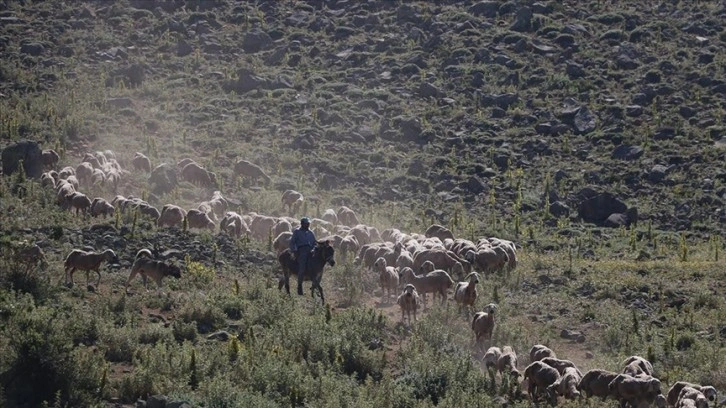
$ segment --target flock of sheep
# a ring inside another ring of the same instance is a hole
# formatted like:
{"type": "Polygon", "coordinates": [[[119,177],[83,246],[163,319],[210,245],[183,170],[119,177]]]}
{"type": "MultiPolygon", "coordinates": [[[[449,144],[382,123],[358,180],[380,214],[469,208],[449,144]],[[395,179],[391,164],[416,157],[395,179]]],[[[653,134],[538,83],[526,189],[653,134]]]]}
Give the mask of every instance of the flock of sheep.
{"type": "MultiPolygon", "coordinates": [[[[382,231],[361,222],[353,210],[342,205],[338,210],[328,209],[310,223],[318,239],[328,240],[345,260],[356,254],[353,262],[378,275],[383,300],[395,297],[403,321],[415,319],[428,294],[446,301],[450,289],[459,308],[473,311],[478,297],[477,287],[482,275],[513,270],[517,265],[517,249],[513,242],[497,238],[480,238],[477,242],[455,237],[451,231],[440,225],[432,225],[422,234],[408,234],[394,228],[382,231]]],[[[718,397],[713,387],[681,382],[674,383],[665,397],[661,391],[661,383],[654,375],[652,363],[635,355],[624,361],[621,374],[594,368],[583,375],[572,361],[558,359],[552,349],[536,344],[530,351],[530,364],[520,373],[516,353],[510,346],[488,348],[481,361],[494,384],[499,373],[512,393],[526,389],[533,402],[543,398],[554,404],[559,396],[569,399],[587,397],[614,398],[624,407],[664,406],[705,408],[718,397]]],[[[101,197],[92,199],[78,190],[81,186],[85,188],[110,186],[115,195],[122,177],[130,172],[121,168],[113,151],[87,153],[79,166],[44,172],[40,183],[55,190],[57,201],[61,207],[95,217],[134,212],[155,222],[158,227],[174,227],[214,231],[219,225],[219,231],[236,238],[247,237],[266,242],[271,239],[273,247],[279,254],[287,248],[297,220],[291,217],[278,217],[254,213],[240,214],[232,210],[220,191],[214,191],[209,199],[188,210],[173,204],[166,204],[159,210],[140,198],[117,195],[110,202],[101,197]]],[[[100,283],[99,267],[102,262],[117,262],[116,254],[110,249],[97,253],[75,249],[65,260],[66,280],[72,284],[74,271],[96,272],[100,283]]],[[[491,303],[473,314],[471,327],[478,346],[484,341],[491,342],[498,305],[491,303]]],[[[216,187],[216,175],[188,158],[177,163],[177,170],[183,179],[210,189],[216,187]]],[[[269,183],[270,179],[260,167],[241,159],[235,166],[235,175],[269,183]]],[[[35,245],[16,251],[16,258],[30,267],[45,261],[42,251],[35,245]]],[[[301,193],[290,189],[282,194],[281,207],[292,214],[298,212],[305,199],[301,193]]],[[[150,160],[143,154],[137,152],[132,162],[134,170],[154,174],[150,160]]],[[[58,155],[51,151],[43,151],[44,164],[51,168],[57,165],[58,155]]]]}
{"type": "Polygon", "coordinates": [[[481,362],[490,377],[492,385],[496,384],[496,377],[499,372],[505,390],[511,394],[518,394],[525,388],[533,403],[543,399],[555,406],[558,398],[575,399],[597,397],[604,401],[608,398],[618,401],[621,407],[628,406],[642,408],[651,406],[684,408],[688,407],[707,408],[711,402],[716,406],[717,400],[717,393],[714,387],[680,381],[673,384],[665,395],[663,395],[660,380],[656,379],[652,364],[641,356],[631,356],[622,363],[622,371],[618,373],[600,369],[593,369],[583,374],[572,361],[558,358],[551,349],[538,343],[531,348],[529,354],[530,363],[521,373],[517,366],[517,355],[511,346],[497,347],[490,347],[482,357],[481,362]]]}

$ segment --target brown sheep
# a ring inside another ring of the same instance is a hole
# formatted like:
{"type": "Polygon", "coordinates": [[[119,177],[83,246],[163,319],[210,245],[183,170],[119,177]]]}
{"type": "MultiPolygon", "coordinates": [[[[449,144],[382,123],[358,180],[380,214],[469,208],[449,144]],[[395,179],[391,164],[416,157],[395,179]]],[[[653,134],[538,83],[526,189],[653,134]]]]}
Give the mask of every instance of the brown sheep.
{"type": "Polygon", "coordinates": [[[188,163],[181,171],[181,175],[183,179],[193,184],[199,185],[203,187],[212,188],[218,187],[217,186],[216,174],[203,168],[196,163],[188,163]]]}
{"type": "Polygon", "coordinates": [[[403,292],[399,295],[397,299],[397,303],[401,309],[402,315],[402,321],[405,322],[405,317],[407,314],[408,318],[409,326],[411,323],[411,314],[413,311],[414,321],[418,320],[417,319],[417,310],[421,303],[420,297],[414,285],[409,284],[404,287],[403,292]]]}
{"type": "Polygon", "coordinates": [[[234,167],[234,175],[253,180],[253,183],[257,184],[258,179],[262,178],[265,184],[269,184],[271,182],[271,178],[262,170],[262,168],[255,164],[245,160],[239,160],[234,167]]]}
{"type": "Polygon", "coordinates": [[[487,372],[488,373],[492,383],[492,389],[496,384],[496,373],[498,370],[498,363],[499,359],[502,355],[502,350],[498,347],[493,346],[488,348],[482,358],[482,364],[484,365],[487,372]]]}
{"type": "Polygon", "coordinates": [[[40,247],[36,244],[32,245],[25,245],[14,250],[13,258],[19,265],[24,265],[26,269],[25,272],[28,273],[39,265],[43,269],[48,266],[44,253],[40,247]]]}
{"type": "Polygon", "coordinates": [[[94,167],[89,163],[84,161],[77,166],[75,170],[75,174],[78,180],[85,185],[87,185],[91,182],[94,170],[94,167]]]}
{"type": "Polygon", "coordinates": [[[321,218],[332,225],[337,225],[338,223],[338,219],[337,214],[334,209],[326,209],[322,215],[321,218]]]}
{"type": "Polygon", "coordinates": [[[63,209],[68,209],[69,202],[69,198],[75,193],[75,189],[72,184],[66,181],[67,180],[60,179],[56,185],[56,199],[58,204],[62,206],[63,209]]]}
{"type": "Polygon", "coordinates": [[[471,326],[475,336],[475,341],[478,345],[481,339],[486,338],[489,342],[491,340],[495,323],[495,315],[498,308],[496,304],[490,303],[484,307],[484,311],[478,312],[474,315],[471,326]]]}
{"type": "Polygon", "coordinates": [[[678,398],[682,389],[686,387],[690,387],[699,391],[711,402],[715,403],[717,398],[717,393],[716,389],[712,386],[704,386],[687,382],[682,381],[678,381],[672,385],[668,392],[667,397],[667,404],[671,406],[675,406],[678,401],[678,398]]]}
{"type": "Polygon", "coordinates": [[[585,394],[588,399],[593,396],[600,397],[603,402],[609,395],[609,384],[620,374],[600,369],[593,369],[584,374],[577,387],[578,390],[585,394]]]}
{"type": "Polygon", "coordinates": [[[236,238],[239,238],[243,235],[247,235],[251,232],[243,218],[240,214],[234,212],[227,212],[220,222],[220,230],[236,238]]]}
{"type": "Polygon", "coordinates": [[[476,286],[479,282],[479,277],[477,273],[473,272],[466,277],[465,282],[458,282],[454,290],[454,299],[461,308],[473,308],[475,305],[478,293],[477,292],[476,286]]]}
{"type": "Polygon", "coordinates": [[[580,397],[580,392],[576,389],[582,377],[580,371],[572,367],[566,367],[557,383],[551,385],[552,390],[548,390],[549,393],[555,392],[560,395],[565,397],[567,399],[575,399],[580,397]]]}
{"type": "Polygon", "coordinates": [[[108,216],[113,216],[115,212],[115,207],[103,198],[97,197],[92,201],[90,208],[90,216],[95,217],[102,215],[104,218],[108,216]]]}
{"type": "Polygon", "coordinates": [[[497,360],[496,367],[502,378],[502,379],[509,378],[509,384],[513,392],[519,381],[519,377],[522,375],[517,368],[517,355],[511,346],[504,346],[501,351],[502,353],[497,360]]]}
{"type": "Polygon", "coordinates": [[[132,164],[136,170],[140,170],[150,174],[151,170],[151,161],[147,156],[140,152],[136,152],[134,157],[132,161],[132,164]]]}
{"type": "Polygon", "coordinates": [[[338,223],[351,227],[357,226],[360,222],[355,212],[349,208],[345,206],[341,206],[337,211],[338,223]]]}
{"type": "Polygon", "coordinates": [[[379,274],[379,281],[382,291],[382,298],[386,298],[396,293],[399,283],[399,277],[397,272],[394,267],[388,266],[385,258],[379,257],[374,264],[375,269],[379,274]],[[386,297],[386,290],[388,295],[386,297]]]}
{"type": "Polygon", "coordinates": [[[208,229],[214,231],[215,227],[215,223],[211,220],[207,213],[201,211],[196,209],[191,209],[186,213],[187,225],[189,229],[208,229]]]}
{"type": "Polygon", "coordinates": [[[292,232],[286,231],[279,234],[273,241],[272,246],[275,251],[279,255],[287,249],[289,248],[290,241],[292,236],[292,232]]]}
{"type": "Polygon", "coordinates": [[[357,238],[349,235],[343,238],[339,246],[341,259],[345,260],[348,259],[349,254],[356,253],[360,247],[357,238]]]}
{"type": "Polygon", "coordinates": [[[268,239],[275,238],[272,234],[272,229],[277,222],[277,218],[263,215],[255,214],[249,224],[249,228],[253,237],[261,241],[268,242],[268,239]]]}
{"type": "Polygon", "coordinates": [[[623,364],[625,367],[622,373],[636,377],[640,374],[644,374],[648,376],[654,376],[654,370],[652,365],[649,361],[642,357],[638,356],[631,356],[625,360],[623,364]]]}
{"type": "Polygon", "coordinates": [[[430,261],[435,265],[437,269],[442,269],[451,272],[454,270],[456,263],[461,265],[457,268],[461,268],[466,273],[470,273],[470,263],[463,259],[457,257],[453,252],[442,249],[427,249],[416,253],[413,258],[414,260],[414,270],[419,270],[424,261],[430,261]]]}
{"type": "Polygon", "coordinates": [[[681,389],[675,406],[677,408],[695,407],[694,408],[709,408],[709,400],[700,390],[693,387],[686,386],[681,389]]]}
{"type": "Polygon", "coordinates": [[[558,370],[561,375],[564,373],[565,369],[569,367],[574,368],[579,371],[579,370],[572,361],[569,360],[559,359],[555,357],[545,357],[538,360],[558,370]]]}
{"type": "Polygon", "coordinates": [[[183,158],[177,163],[177,167],[180,171],[187,165],[191,163],[196,163],[193,159],[189,158],[183,158]]]}
{"type": "Polygon", "coordinates": [[[76,216],[80,212],[87,213],[90,208],[92,203],[90,199],[86,195],[79,192],[73,192],[72,194],[66,197],[69,209],[71,210],[75,209],[76,216]]]}
{"type": "Polygon", "coordinates": [[[654,402],[656,395],[661,394],[661,384],[659,380],[653,377],[634,377],[627,374],[619,374],[608,384],[609,395],[621,402],[621,406],[625,406],[626,403],[630,403],[633,406],[638,406],[641,401],[654,402]]]}
{"type": "Polygon", "coordinates": [[[113,250],[107,249],[101,253],[82,251],[84,250],[73,249],[66,258],[64,263],[65,273],[65,280],[66,284],[74,285],[73,278],[73,274],[75,270],[85,271],[88,285],[90,271],[94,271],[98,274],[97,287],[100,283],[101,276],[100,271],[101,263],[105,261],[109,263],[118,263],[118,258],[113,250]]]}
{"type": "Polygon", "coordinates": [[[555,405],[557,400],[557,396],[551,386],[559,381],[560,375],[558,371],[552,367],[539,361],[535,361],[525,368],[524,373],[524,379],[528,381],[528,392],[533,403],[536,403],[541,394],[545,394],[548,401],[553,405],[555,405]]]}
{"type": "Polygon", "coordinates": [[[163,208],[157,221],[157,226],[161,227],[165,226],[176,227],[182,228],[184,220],[187,214],[185,210],[175,205],[170,204],[166,204],[163,208]]]}
{"type": "Polygon", "coordinates": [[[66,179],[71,175],[75,175],[75,170],[74,168],[70,166],[66,166],[58,172],[58,177],[55,179],[66,179]]]}
{"type": "Polygon", "coordinates": [[[286,190],[283,194],[281,198],[282,207],[287,210],[290,214],[295,215],[300,209],[300,207],[304,201],[304,197],[301,193],[294,190],[286,190]]]}
{"type": "Polygon", "coordinates": [[[442,303],[446,302],[447,296],[447,290],[453,286],[454,282],[451,278],[448,273],[442,270],[435,270],[429,273],[421,275],[416,275],[411,268],[403,268],[400,272],[402,283],[407,284],[413,284],[417,291],[422,297],[425,303],[426,294],[428,293],[439,294],[442,298],[442,303]]]}
{"type": "Polygon", "coordinates": [[[426,238],[435,237],[439,238],[442,242],[446,239],[454,239],[453,233],[447,228],[443,226],[436,224],[432,224],[425,232],[426,238]]]}
{"type": "Polygon", "coordinates": [[[544,358],[549,357],[556,358],[556,354],[549,347],[539,344],[532,346],[529,353],[530,357],[530,362],[538,361],[544,358]]]}
{"type": "Polygon", "coordinates": [[[41,156],[42,163],[44,168],[54,169],[59,161],[60,157],[58,153],[51,149],[47,149],[42,151],[41,156]]]}

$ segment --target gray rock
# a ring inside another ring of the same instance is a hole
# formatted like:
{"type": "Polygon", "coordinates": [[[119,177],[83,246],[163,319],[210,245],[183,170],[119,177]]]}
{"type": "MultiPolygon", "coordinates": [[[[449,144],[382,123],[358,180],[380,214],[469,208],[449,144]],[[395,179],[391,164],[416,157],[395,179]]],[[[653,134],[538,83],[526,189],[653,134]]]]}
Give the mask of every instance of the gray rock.
{"type": "Polygon", "coordinates": [[[659,165],[654,165],[650,172],[648,174],[648,180],[653,183],[658,183],[662,181],[666,176],[668,172],[669,168],[663,165],[657,164],[659,165]]]}
{"type": "Polygon", "coordinates": [[[192,408],[192,404],[190,402],[186,401],[176,400],[171,401],[167,402],[166,407],[167,408],[192,408]]]}
{"type": "Polygon", "coordinates": [[[260,51],[264,50],[268,48],[272,45],[273,41],[270,35],[258,28],[255,28],[247,33],[244,38],[242,42],[242,47],[245,52],[250,53],[256,53],[260,51]]]}
{"type": "Polygon", "coordinates": [[[586,134],[591,132],[595,130],[597,126],[597,120],[595,115],[589,111],[586,107],[582,107],[575,115],[573,124],[577,134],[586,134]]]}
{"type": "Polygon", "coordinates": [[[165,408],[168,399],[166,396],[162,395],[152,395],[154,396],[150,396],[146,402],[146,407],[149,408],[165,408]]]}
{"type": "Polygon", "coordinates": [[[28,44],[23,44],[20,49],[21,53],[33,56],[39,56],[45,51],[45,47],[42,44],[38,43],[26,43],[28,44]]]}
{"type": "Polygon", "coordinates": [[[533,13],[531,7],[521,7],[516,13],[514,21],[510,26],[510,30],[521,32],[527,32],[532,30],[532,21],[533,13]]]}
{"type": "Polygon", "coordinates": [[[639,105],[628,105],[626,108],[626,115],[630,117],[637,117],[643,114],[643,107],[639,105]]]}
{"type": "Polygon", "coordinates": [[[569,206],[567,206],[564,202],[560,201],[555,201],[550,204],[549,210],[550,214],[558,218],[565,217],[569,216],[571,210],[569,206]]]}
{"type": "Polygon", "coordinates": [[[602,224],[611,214],[618,213],[625,213],[627,209],[626,204],[614,197],[611,193],[605,192],[586,199],[581,202],[578,207],[578,214],[584,221],[598,224],[602,224]]]}
{"type": "Polygon", "coordinates": [[[674,138],[675,138],[676,134],[675,129],[670,127],[666,127],[657,130],[653,137],[656,140],[670,140],[674,138]]]}
{"type": "Polygon", "coordinates": [[[161,195],[174,189],[178,184],[176,169],[171,165],[167,163],[163,163],[152,170],[151,174],[149,178],[149,182],[151,185],[151,189],[154,194],[161,195]]]}
{"type": "Polygon", "coordinates": [[[469,7],[468,11],[473,15],[477,16],[481,16],[489,18],[496,18],[500,5],[499,1],[482,1],[469,7]]]}
{"type": "Polygon", "coordinates": [[[519,95],[512,93],[505,94],[490,94],[482,95],[481,101],[481,105],[485,107],[497,106],[501,108],[506,110],[512,105],[516,104],[519,100],[519,95]]]}
{"type": "Polygon", "coordinates": [[[425,98],[430,97],[434,97],[438,98],[444,96],[444,93],[437,87],[430,83],[421,83],[418,90],[419,95],[425,98]]]}
{"type": "Polygon", "coordinates": [[[625,214],[621,213],[613,213],[604,221],[603,225],[607,227],[614,228],[618,228],[622,226],[628,226],[628,218],[625,214]]]}
{"type": "Polygon", "coordinates": [[[618,145],[613,151],[611,155],[613,159],[625,160],[629,161],[638,159],[642,156],[644,152],[643,148],[639,146],[623,145],[618,145]]]}
{"type": "Polygon", "coordinates": [[[8,175],[15,173],[19,168],[21,160],[27,177],[34,178],[39,178],[43,172],[42,157],[42,151],[37,142],[25,140],[8,146],[1,153],[3,174],[8,175]]]}

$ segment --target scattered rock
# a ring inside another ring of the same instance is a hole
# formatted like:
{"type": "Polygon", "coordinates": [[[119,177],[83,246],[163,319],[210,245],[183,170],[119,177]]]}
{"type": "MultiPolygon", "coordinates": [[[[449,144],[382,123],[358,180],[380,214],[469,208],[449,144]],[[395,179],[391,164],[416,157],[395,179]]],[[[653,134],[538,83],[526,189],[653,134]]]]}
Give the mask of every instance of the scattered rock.
{"type": "Polygon", "coordinates": [[[630,161],[639,159],[643,155],[644,151],[643,147],[638,146],[624,145],[618,145],[613,151],[611,155],[612,159],[625,160],[630,161]]]}
{"type": "Polygon", "coordinates": [[[591,198],[586,199],[579,204],[578,211],[579,216],[585,221],[597,224],[602,224],[611,214],[618,213],[625,213],[628,207],[621,201],[614,197],[611,193],[606,192],[598,194],[591,198]]]}

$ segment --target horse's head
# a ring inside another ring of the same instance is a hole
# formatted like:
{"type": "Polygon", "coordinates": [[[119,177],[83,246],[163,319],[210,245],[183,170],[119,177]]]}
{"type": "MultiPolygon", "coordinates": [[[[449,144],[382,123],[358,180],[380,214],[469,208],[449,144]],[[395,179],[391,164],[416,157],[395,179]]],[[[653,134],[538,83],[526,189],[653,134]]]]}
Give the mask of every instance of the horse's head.
{"type": "Polygon", "coordinates": [[[328,263],[331,267],[335,267],[334,253],[334,249],[329,240],[323,241],[318,241],[313,251],[314,252],[313,256],[321,259],[323,263],[328,263]]]}

